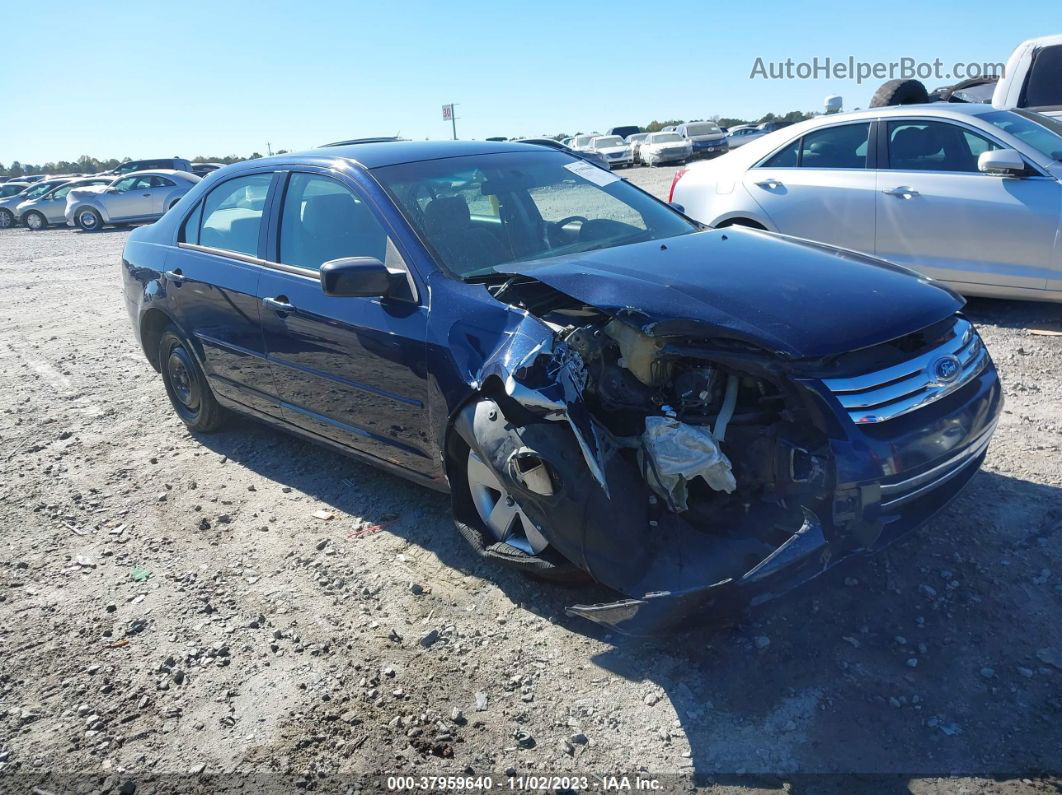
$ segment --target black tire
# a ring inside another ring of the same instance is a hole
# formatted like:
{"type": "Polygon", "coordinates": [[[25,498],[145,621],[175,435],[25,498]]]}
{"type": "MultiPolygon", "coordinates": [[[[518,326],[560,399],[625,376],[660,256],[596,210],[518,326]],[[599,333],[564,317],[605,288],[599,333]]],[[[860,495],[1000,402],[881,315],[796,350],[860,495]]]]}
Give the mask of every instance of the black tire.
{"type": "Polygon", "coordinates": [[[91,208],[84,208],[77,211],[75,218],[75,222],[79,228],[86,232],[96,232],[103,228],[103,219],[99,212],[91,208]]]}
{"type": "Polygon", "coordinates": [[[190,347],[172,325],[162,333],[158,351],[158,361],[166,390],[174,409],[183,422],[194,432],[209,433],[218,430],[227,418],[227,412],[216,400],[190,347]]]}
{"type": "Polygon", "coordinates": [[[22,220],[23,225],[32,231],[40,231],[48,228],[48,223],[47,219],[42,213],[35,211],[29,211],[23,215],[22,220]]]}
{"type": "Polygon", "coordinates": [[[895,79],[886,82],[880,86],[871,99],[869,107],[886,107],[898,105],[923,104],[929,101],[928,93],[924,85],[920,81],[912,79],[895,79]]]}
{"type": "Polygon", "coordinates": [[[5,208],[0,208],[0,229],[12,228],[15,224],[14,214],[5,208]]]}

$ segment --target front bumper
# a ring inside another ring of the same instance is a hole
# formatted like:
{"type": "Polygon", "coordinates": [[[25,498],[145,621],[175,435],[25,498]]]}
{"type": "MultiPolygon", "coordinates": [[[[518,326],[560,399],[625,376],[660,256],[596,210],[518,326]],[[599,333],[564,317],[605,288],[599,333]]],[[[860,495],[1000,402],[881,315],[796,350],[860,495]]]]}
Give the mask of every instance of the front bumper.
{"type": "Polygon", "coordinates": [[[975,379],[949,398],[886,423],[869,427],[840,422],[845,414],[820,391],[842,430],[830,443],[836,469],[832,500],[804,507],[804,525],[776,550],[739,577],[673,591],[660,591],[604,604],[570,606],[566,612],[634,635],[659,634],[728,623],[745,608],[776,599],[814,580],[843,563],[847,564],[880,550],[920,526],[948,504],[976,474],[986,454],[1002,408],[1002,391],[995,369],[990,365],[975,379]]]}
{"type": "Polygon", "coordinates": [[[692,157],[714,157],[723,154],[729,151],[729,143],[724,140],[718,141],[704,142],[692,141],[692,157]]]}

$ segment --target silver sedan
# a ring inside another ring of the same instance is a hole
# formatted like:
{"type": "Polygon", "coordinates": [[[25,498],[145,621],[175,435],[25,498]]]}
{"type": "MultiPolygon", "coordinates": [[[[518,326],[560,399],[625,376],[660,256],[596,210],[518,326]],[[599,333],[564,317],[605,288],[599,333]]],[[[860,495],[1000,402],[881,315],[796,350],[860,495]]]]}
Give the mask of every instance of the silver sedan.
{"type": "Polygon", "coordinates": [[[156,221],[201,179],[196,175],[180,171],[161,169],[131,173],[117,178],[107,185],[75,189],[68,192],[64,216],[68,225],[78,227],[85,231],[97,231],[105,225],[143,223],[156,221]]]}
{"type": "Polygon", "coordinates": [[[15,209],[15,214],[22,224],[32,231],[39,231],[53,224],[65,224],[65,213],[68,195],[72,189],[109,184],[113,179],[109,177],[91,177],[82,179],[74,179],[52,187],[44,193],[22,201],[15,209]]]}
{"type": "Polygon", "coordinates": [[[1028,110],[1003,110],[984,104],[937,103],[896,106],[840,115],[825,115],[770,133],[717,160],[693,166],[676,176],[671,199],[694,218],[715,227],[738,224],[770,230],[871,254],[944,282],[963,294],[1020,299],[1062,301],[1062,122],[1028,110]]]}

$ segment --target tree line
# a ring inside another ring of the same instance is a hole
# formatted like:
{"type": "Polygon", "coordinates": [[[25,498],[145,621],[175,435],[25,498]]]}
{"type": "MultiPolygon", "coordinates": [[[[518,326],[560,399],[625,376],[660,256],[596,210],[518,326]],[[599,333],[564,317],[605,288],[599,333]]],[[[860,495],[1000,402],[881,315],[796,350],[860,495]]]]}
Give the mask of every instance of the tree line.
{"type": "MultiPolygon", "coordinates": [[[[120,159],[111,158],[102,160],[85,154],[73,161],[61,160],[33,164],[14,161],[9,165],[0,164],[0,176],[17,177],[38,174],[69,174],[76,173],[93,174],[113,169],[125,162],[129,162],[131,158],[127,157],[120,159]]],[[[248,158],[235,155],[219,156],[199,156],[192,158],[190,162],[210,162],[227,164],[263,157],[260,153],[254,152],[248,158]]],[[[276,153],[283,154],[284,149],[276,153]]]]}

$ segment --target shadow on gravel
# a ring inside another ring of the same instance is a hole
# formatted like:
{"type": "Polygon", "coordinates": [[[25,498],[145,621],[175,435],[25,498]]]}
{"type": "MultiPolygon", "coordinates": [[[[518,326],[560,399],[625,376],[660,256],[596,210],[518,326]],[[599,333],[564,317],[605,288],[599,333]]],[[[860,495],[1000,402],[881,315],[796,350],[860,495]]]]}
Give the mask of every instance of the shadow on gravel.
{"type": "Polygon", "coordinates": [[[1039,327],[1056,328],[1062,332],[1062,304],[1044,302],[1018,301],[984,298],[969,298],[963,311],[974,324],[986,324],[1011,329],[1035,328],[1039,327]]]}
{"type": "MultiPolygon", "coordinates": [[[[569,629],[613,645],[591,661],[613,675],[641,684],[671,701],[689,743],[693,772],[699,783],[748,783],[753,775],[792,792],[835,792],[834,774],[865,774],[868,787],[845,791],[907,792],[907,777],[973,775],[1008,777],[1062,771],[1062,674],[1049,659],[1062,666],[1062,580],[1043,571],[1062,568],[1062,489],[982,471],[944,513],[882,553],[831,573],[808,588],[763,607],[736,628],[650,641],[625,638],[562,614],[567,604],[608,599],[611,592],[595,587],[565,589],[534,581],[479,559],[458,536],[450,521],[449,498],[249,420],[237,420],[229,431],[199,438],[200,443],[263,476],[385,529],[425,549],[454,570],[494,581],[513,602],[569,629]]],[[[658,741],[671,743],[669,711],[659,712],[658,741]]]]}

